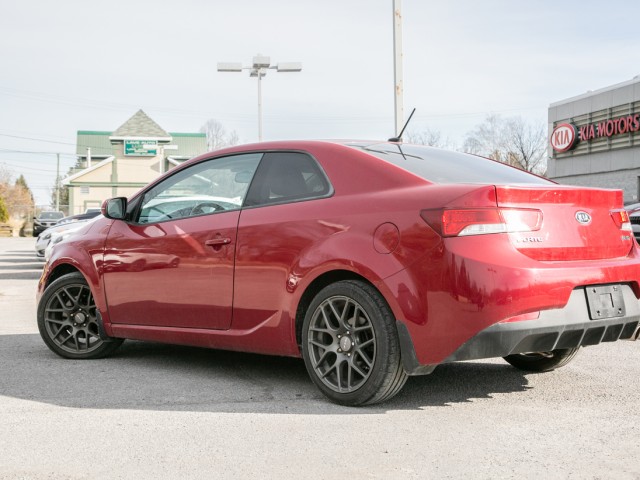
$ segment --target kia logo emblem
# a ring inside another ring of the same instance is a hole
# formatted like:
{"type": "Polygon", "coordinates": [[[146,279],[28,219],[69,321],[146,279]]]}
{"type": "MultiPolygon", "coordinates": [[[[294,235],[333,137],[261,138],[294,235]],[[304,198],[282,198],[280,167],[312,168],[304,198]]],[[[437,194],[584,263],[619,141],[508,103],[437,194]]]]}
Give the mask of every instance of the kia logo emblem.
{"type": "Polygon", "coordinates": [[[578,141],[578,135],[576,127],[572,124],[565,123],[557,125],[551,134],[550,144],[557,153],[566,152],[574,148],[578,141]]]}
{"type": "Polygon", "coordinates": [[[589,224],[591,221],[591,216],[586,212],[582,211],[578,211],[575,215],[576,220],[581,224],[589,224]]]}

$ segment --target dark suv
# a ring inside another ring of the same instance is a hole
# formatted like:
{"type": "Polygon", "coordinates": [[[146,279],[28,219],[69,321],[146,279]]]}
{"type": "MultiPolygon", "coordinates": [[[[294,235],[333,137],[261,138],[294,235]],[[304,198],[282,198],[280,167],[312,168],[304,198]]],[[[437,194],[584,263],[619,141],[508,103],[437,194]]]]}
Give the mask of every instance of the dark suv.
{"type": "Polygon", "coordinates": [[[33,237],[37,237],[41,232],[57,223],[57,221],[63,218],[64,216],[63,212],[57,211],[47,211],[45,212],[41,212],[38,217],[34,217],[33,237]]]}

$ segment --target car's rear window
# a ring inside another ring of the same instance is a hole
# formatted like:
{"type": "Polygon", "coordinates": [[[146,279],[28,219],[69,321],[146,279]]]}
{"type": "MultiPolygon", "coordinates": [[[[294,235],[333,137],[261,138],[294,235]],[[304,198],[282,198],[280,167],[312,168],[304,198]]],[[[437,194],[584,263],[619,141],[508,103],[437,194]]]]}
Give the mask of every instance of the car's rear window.
{"type": "Polygon", "coordinates": [[[519,169],[491,160],[473,155],[443,150],[425,146],[384,143],[369,145],[349,145],[363,150],[377,157],[400,167],[431,182],[444,184],[457,183],[509,184],[552,184],[552,182],[519,169]]]}

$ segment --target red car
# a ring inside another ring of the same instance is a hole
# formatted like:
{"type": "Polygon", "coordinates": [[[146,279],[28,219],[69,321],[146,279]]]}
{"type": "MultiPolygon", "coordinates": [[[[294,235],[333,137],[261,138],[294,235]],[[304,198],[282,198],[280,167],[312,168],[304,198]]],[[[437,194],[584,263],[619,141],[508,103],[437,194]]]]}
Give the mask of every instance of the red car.
{"type": "Polygon", "coordinates": [[[56,246],[39,282],[38,326],[45,342],[55,353],[68,358],[98,358],[112,353],[126,338],[304,358],[311,379],[330,400],[347,405],[374,404],[398,394],[409,375],[428,374],[440,363],[500,356],[519,369],[542,372],[567,364],[580,347],[639,337],[640,256],[619,191],[563,186],[500,163],[475,156],[400,143],[285,141],[234,147],[200,156],[165,174],[130,199],[116,198],[104,202],[102,218],[56,246]]]}

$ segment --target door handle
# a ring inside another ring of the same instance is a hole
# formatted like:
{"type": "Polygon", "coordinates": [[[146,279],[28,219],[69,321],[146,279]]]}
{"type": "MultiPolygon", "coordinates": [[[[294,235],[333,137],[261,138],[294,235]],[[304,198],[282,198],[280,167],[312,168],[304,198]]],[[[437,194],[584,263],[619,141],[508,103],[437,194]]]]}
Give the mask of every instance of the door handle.
{"type": "Polygon", "coordinates": [[[207,240],[205,241],[205,245],[212,247],[215,249],[218,249],[223,246],[231,243],[231,238],[225,237],[218,237],[218,238],[207,240]]]}

